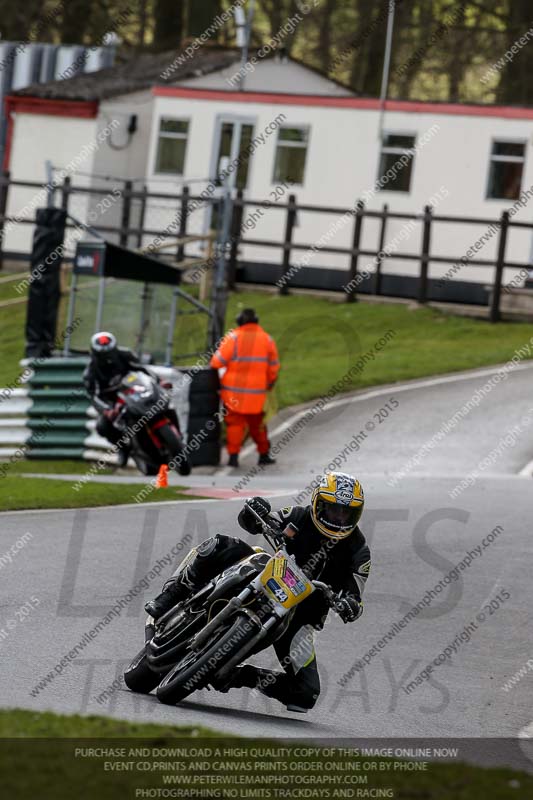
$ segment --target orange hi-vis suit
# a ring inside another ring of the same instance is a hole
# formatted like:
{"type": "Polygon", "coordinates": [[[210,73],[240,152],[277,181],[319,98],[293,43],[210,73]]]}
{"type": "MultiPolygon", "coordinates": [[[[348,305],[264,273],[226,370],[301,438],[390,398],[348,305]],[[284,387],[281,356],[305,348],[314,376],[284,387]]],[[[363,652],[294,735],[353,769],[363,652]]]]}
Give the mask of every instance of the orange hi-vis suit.
{"type": "Polygon", "coordinates": [[[216,369],[227,368],[221,380],[221,398],[225,407],[225,420],[227,428],[227,450],[230,455],[239,453],[247,428],[261,455],[268,453],[270,447],[266,426],[263,421],[264,414],[263,410],[267,392],[275,382],[280,368],[277,350],[274,340],[259,324],[250,322],[227,333],[209,364],[216,369]]]}

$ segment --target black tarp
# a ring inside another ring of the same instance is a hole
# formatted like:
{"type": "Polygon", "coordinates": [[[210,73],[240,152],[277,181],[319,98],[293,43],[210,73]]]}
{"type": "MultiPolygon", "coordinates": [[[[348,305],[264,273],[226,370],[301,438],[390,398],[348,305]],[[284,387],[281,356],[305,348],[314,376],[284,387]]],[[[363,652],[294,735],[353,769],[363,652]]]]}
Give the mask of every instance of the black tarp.
{"type": "Polygon", "coordinates": [[[180,271],[154,258],[138,253],[108,242],[79,242],[77,248],[74,263],[74,270],[75,274],[109,277],[126,280],[173,285],[179,284],[181,276],[180,271]]]}
{"type": "Polygon", "coordinates": [[[60,269],[63,253],[63,246],[66,217],[66,213],[63,209],[53,208],[41,208],[36,210],[36,227],[34,233],[30,267],[29,288],[25,334],[26,338],[25,357],[48,357],[52,354],[55,338],[58,307],[60,298],[60,269]]]}

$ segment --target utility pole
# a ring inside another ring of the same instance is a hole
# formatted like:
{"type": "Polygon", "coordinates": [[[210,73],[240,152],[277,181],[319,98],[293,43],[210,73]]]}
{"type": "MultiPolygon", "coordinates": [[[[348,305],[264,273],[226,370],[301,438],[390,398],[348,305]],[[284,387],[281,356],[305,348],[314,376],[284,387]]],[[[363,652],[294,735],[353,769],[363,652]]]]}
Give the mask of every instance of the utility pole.
{"type": "Polygon", "coordinates": [[[395,0],[388,0],[389,4],[389,9],[387,22],[386,41],[383,66],[380,96],[380,112],[378,126],[378,136],[380,143],[382,140],[385,105],[388,91],[389,74],[394,22],[395,0]]]}
{"type": "Polygon", "coordinates": [[[237,46],[242,48],[241,64],[239,74],[238,91],[244,91],[245,75],[245,66],[248,60],[249,46],[255,7],[255,0],[250,0],[247,18],[241,5],[235,8],[235,17],[237,32],[237,46]]]}

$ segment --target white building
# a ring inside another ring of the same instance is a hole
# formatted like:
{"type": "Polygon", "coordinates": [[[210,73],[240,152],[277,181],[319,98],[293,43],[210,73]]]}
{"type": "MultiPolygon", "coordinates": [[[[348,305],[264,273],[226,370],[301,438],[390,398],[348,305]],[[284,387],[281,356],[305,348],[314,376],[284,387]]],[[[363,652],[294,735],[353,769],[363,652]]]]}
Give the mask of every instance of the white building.
{"type": "MultiPolygon", "coordinates": [[[[253,204],[245,213],[245,237],[282,242],[287,209],[275,207],[294,192],[298,204],[350,209],[362,197],[369,209],[380,210],[385,202],[393,212],[419,213],[430,203],[438,215],[482,218],[483,224],[434,223],[430,254],[462,257],[470,249],[471,258],[495,259],[499,232],[488,227],[522,195],[522,207],[515,207],[513,221],[532,222],[524,192],[533,186],[533,108],[523,108],[396,101],[387,101],[382,115],[378,100],[356,97],[349,90],[293,60],[264,59],[247,77],[243,92],[234,89],[239,52],[206,47],[180,67],[172,67],[175,54],[142,55],[135,63],[26,89],[7,99],[10,116],[9,144],[4,165],[15,180],[46,181],[45,160],[72,174],[73,184],[113,188],[101,176],[130,179],[158,194],[176,194],[185,183],[195,195],[209,186],[223,164],[239,163],[227,181],[244,189],[246,199],[271,200],[273,208],[254,214],[253,204]],[[254,143],[249,160],[238,157],[253,139],[254,143]]],[[[294,251],[290,262],[348,271],[349,256],[322,252],[323,247],[351,247],[354,220],[335,214],[301,211],[292,241],[315,246],[314,252],[294,251]]],[[[392,252],[420,253],[421,222],[389,221],[385,241],[392,252]]],[[[71,213],[96,225],[117,225],[120,218],[120,199],[99,218],[98,198],[83,202],[76,197],[71,213]]],[[[159,197],[148,204],[144,228],[163,229],[176,218],[177,201],[159,197]]],[[[521,265],[530,263],[532,235],[529,228],[513,228],[509,234],[506,259],[521,265]]],[[[17,188],[10,191],[8,214],[32,217],[35,189],[17,188]]],[[[280,264],[282,249],[246,246],[240,251],[243,261],[280,264]]],[[[5,249],[28,253],[31,226],[13,226],[6,232],[5,249]]],[[[420,263],[391,257],[385,261],[384,272],[417,276],[420,263]]],[[[379,238],[379,219],[364,220],[361,248],[376,251],[379,238]]],[[[455,279],[484,283],[491,279],[492,270],[464,265],[455,279]]],[[[209,225],[209,210],[202,206],[190,217],[190,230],[201,233],[209,225]]],[[[441,278],[451,265],[433,262],[429,277],[441,278]]],[[[358,269],[365,269],[373,260],[361,257],[358,269]]],[[[516,274],[516,268],[505,270],[506,282],[516,274]]]]}
{"type": "MultiPolygon", "coordinates": [[[[0,41],[0,158],[3,158],[5,141],[6,128],[4,116],[4,97],[18,90],[37,83],[44,83],[54,80],[64,80],[80,73],[100,70],[113,64],[115,55],[116,37],[109,33],[106,38],[107,44],[88,48],[81,45],[59,45],[36,42],[0,41]]],[[[35,33],[39,34],[44,19],[36,28],[35,33]]],[[[53,13],[61,10],[56,8],[53,13]]]]}

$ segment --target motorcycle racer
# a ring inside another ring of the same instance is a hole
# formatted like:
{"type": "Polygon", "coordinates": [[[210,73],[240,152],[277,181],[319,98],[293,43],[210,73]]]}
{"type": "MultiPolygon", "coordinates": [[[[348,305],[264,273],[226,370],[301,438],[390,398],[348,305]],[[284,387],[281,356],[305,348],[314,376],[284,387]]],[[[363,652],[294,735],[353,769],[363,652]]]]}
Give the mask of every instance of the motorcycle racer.
{"type": "MultiPolygon", "coordinates": [[[[247,502],[259,516],[284,532],[286,550],[311,579],[321,580],[340,596],[337,611],[345,623],[357,620],[363,611],[362,597],[370,569],[370,550],[358,525],[364,506],[364,495],[360,482],[346,473],[333,472],[325,474],[313,492],[310,505],[303,507],[287,507],[272,513],[269,501],[256,496],[247,502]]],[[[328,612],[328,606],[320,592],[316,592],[297,608],[287,630],[273,645],[284,672],[263,669],[247,664],[235,669],[230,682],[217,687],[220,691],[243,687],[254,688],[269,697],[277,699],[291,711],[305,712],[314,706],[320,692],[320,683],[314,647],[314,631],[323,628],[328,612]]],[[[145,605],[146,611],[156,620],[177,603],[195,593],[216,575],[254,552],[249,544],[239,539],[218,534],[192,550],[165,584],[161,593],[145,605]]],[[[238,521],[242,528],[253,535],[261,532],[260,522],[244,507],[239,514],[238,521]]]]}
{"type": "Polygon", "coordinates": [[[122,467],[126,465],[129,454],[129,447],[122,442],[121,433],[113,426],[113,420],[116,415],[114,404],[117,395],[108,388],[111,380],[117,376],[123,376],[132,370],[153,374],[140,363],[135,354],[129,349],[118,347],[116,338],[113,333],[103,331],[93,335],[91,339],[91,359],[84,372],[83,379],[86,390],[91,398],[92,403],[98,412],[96,427],[97,433],[118,447],[117,453],[118,465],[122,467]]]}

